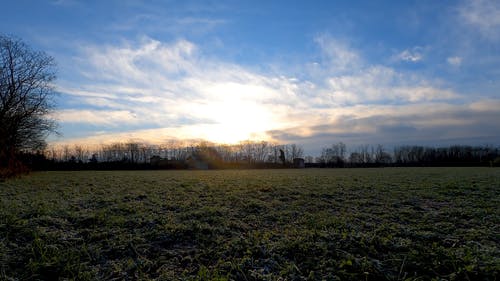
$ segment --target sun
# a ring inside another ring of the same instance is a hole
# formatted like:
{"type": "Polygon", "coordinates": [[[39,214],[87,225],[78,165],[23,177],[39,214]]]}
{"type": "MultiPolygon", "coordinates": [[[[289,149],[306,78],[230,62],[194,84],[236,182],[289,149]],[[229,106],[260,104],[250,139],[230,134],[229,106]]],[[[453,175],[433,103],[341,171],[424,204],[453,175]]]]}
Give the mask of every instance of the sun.
{"type": "Polygon", "coordinates": [[[203,121],[183,128],[182,132],[190,138],[201,139],[218,143],[233,144],[247,140],[258,141],[262,140],[269,141],[273,140],[267,132],[281,128],[286,124],[286,116],[282,114],[283,108],[278,108],[275,101],[280,100],[281,95],[278,89],[270,86],[259,80],[250,83],[228,82],[206,82],[198,88],[198,97],[183,104],[182,112],[189,112],[191,119],[203,121]]]}
{"type": "Polygon", "coordinates": [[[273,120],[271,115],[265,106],[252,102],[233,99],[226,99],[228,100],[217,102],[212,102],[206,105],[204,117],[205,116],[214,122],[211,124],[206,124],[202,130],[205,139],[217,143],[233,144],[245,140],[253,139],[266,140],[269,138],[266,132],[272,129],[273,120]]]}

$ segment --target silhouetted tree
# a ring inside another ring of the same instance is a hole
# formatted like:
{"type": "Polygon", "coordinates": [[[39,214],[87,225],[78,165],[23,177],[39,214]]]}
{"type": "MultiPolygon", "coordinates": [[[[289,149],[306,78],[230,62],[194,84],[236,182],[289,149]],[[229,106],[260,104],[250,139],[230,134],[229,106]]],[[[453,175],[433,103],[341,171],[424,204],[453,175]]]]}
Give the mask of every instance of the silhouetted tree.
{"type": "Polygon", "coordinates": [[[379,164],[388,164],[392,162],[392,158],[390,154],[386,152],[383,146],[384,145],[378,144],[375,151],[375,162],[379,164]]]}
{"type": "Polygon", "coordinates": [[[284,153],[283,149],[281,149],[279,150],[280,154],[279,159],[281,160],[283,165],[285,165],[286,158],[285,157],[285,151],[284,153]]]}
{"type": "Polygon", "coordinates": [[[309,155],[308,155],[304,157],[305,161],[305,163],[313,163],[314,161],[314,157],[309,155]]]}
{"type": "Polygon", "coordinates": [[[328,148],[324,148],[322,151],[320,158],[320,162],[329,166],[342,166],[344,165],[346,150],[346,145],[342,142],[338,142],[340,143],[334,144],[328,148]]]}
{"type": "Polygon", "coordinates": [[[296,158],[302,158],[303,156],[303,148],[295,144],[291,144],[290,146],[289,144],[289,148],[288,150],[290,155],[289,156],[290,161],[291,161],[296,158]]]}
{"type": "Polygon", "coordinates": [[[0,165],[5,167],[15,154],[23,150],[37,150],[42,148],[46,145],[45,140],[47,134],[55,129],[55,122],[49,117],[53,104],[54,91],[52,82],[55,78],[55,66],[54,59],[43,52],[35,51],[18,39],[0,35],[0,161],[0,165]]]}
{"type": "Polygon", "coordinates": [[[139,147],[139,143],[132,141],[131,141],[126,144],[126,154],[128,161],[130,161],[132,163],[137,163],[138,161],[139,147]]]}
{"type": "Polygon", "coordinates": [[[351,164],[359,165],[364,163],[363,158],[361,153],[357,152],[352,152],[349,157],[349,160],[351,164]]]}

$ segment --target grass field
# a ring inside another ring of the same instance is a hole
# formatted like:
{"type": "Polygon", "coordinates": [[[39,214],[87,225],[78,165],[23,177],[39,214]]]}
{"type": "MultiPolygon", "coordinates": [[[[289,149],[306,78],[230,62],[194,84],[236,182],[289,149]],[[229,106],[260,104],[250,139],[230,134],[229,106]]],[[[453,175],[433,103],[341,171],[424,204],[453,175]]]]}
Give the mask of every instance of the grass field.
{"type": "Polygon", "coordinates": [[[439,279],[450,280],[495,280],[500,278],[500,170],[495,168],[381,168],[371,169],[238,170],[194,171],[41,172],[0,183],[0,279],[13,280],[41,279],[116,280],[419,280],[439,279]]]}

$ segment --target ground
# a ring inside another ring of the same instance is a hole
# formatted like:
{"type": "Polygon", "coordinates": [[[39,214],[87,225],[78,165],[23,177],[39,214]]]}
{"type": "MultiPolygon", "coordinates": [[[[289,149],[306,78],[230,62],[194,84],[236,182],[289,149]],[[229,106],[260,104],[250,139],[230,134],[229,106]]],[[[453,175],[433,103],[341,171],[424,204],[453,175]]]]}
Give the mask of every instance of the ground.
{"type": "Polygon", "coordinates": [[[116,280],[419,280],[439,279],[450,280],[494,280],[499,278],[500,264],[500,170],[496,168],[378,168],[374,169],[229,170],[213,171],[123,171],[41,172],[0,183],[0,279],[15,280],[38,279],[116,280]]]}

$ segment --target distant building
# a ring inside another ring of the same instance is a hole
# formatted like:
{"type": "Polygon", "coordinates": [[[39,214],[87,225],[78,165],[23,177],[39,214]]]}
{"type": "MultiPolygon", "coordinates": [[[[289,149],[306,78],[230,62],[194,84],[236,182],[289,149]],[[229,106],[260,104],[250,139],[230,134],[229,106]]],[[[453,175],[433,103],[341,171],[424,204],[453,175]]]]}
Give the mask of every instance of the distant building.
{"type": "Polygon", "coordinates": [[[204,161],[193,155],[191,155],[187,157],[186,162],[189,169],[203,170],[207,170],[209,168],[209,164],[205,161],[204,161]]]}
{"type": "Polygon", "coordinates": [[[293,161],[293,167],[296,168],[305,168],[305,163],[304,158],[294,158],[293,161]]]}

